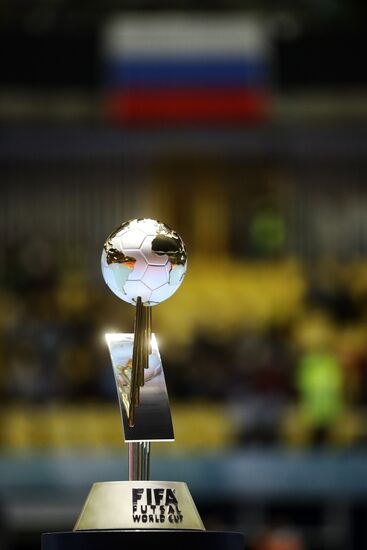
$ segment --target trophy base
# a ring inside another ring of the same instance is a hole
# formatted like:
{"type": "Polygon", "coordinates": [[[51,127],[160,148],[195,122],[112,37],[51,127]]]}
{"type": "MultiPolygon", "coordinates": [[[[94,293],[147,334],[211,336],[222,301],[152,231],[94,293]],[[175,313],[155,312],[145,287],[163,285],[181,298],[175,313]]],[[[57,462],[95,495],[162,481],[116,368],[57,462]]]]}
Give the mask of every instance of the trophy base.
{"type": "Polygon", "coordinates": [[[186,483],[181,482],[153,481],[119,481],[117,482],[100,482],[93,485],[74,528],[74,531],[109,530],[125,530],[129,529],[146,531],[151,530],[205,530],[186,483]]]}
{"type": "Polygon", "coordinates": [[[178,530],[147,531],[141,530],[133,531],[110,530],[84,531],[42,534],[42,550],[107,550],[120,550],[124,548],[134,548],[154,550],[186,550],[190,547],[190,550],[244,550],[244,544],[243,534],[228,532],[221,532],[178,530]]]}

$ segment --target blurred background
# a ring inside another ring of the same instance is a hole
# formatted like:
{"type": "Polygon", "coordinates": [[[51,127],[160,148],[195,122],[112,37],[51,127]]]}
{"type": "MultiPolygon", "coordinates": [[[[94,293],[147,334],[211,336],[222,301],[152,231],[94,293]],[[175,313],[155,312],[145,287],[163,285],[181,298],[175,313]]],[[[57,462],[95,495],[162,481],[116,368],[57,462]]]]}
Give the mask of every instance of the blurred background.
{"type": "Polygon", "coordinates": [[[152,478],[187,481],[207,528],[244,531],[247,550],[353,550],[367,547],[367,67],[364,59],[366,4],[358,0],[276,1],[219,0],[208,2],[129,1],[1,0],[0,5],[0,515],[0,549],[20,550],[40,548],[40,532],[71,529],[93,481],[127,479],[127,466],[112,370],[103,336],[106,331],[132,331],[134,309],[116,298],[102,282],[99,263],[104,238],[122,221],[143,216],[158,218],[175,228],[187,244],[190,267],[179,293],[153,310],[172,405],[176,443],[153,445],[152,478]]]}

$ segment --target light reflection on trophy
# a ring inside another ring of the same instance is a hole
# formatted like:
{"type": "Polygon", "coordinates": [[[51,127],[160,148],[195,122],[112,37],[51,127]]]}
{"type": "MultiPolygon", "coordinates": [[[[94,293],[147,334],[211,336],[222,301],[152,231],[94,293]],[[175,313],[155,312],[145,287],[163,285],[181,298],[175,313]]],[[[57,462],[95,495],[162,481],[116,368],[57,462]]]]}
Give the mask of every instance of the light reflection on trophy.
{"type": "Polygon", "coordinates": [[[174,435],[165,378],[156,338],[152,330],[152,308],[173,295],[182,282],[186,272],[187,260],[185,246],[180,236],[166,225],[153,219],[138,219],[121,224],[106,240],[102,254],[102,272],[106,284],[119,298],[135,306],[135,325],[133,334],[117,333],[105,335],[111,358],[118,395],[125,440],[128,444],[129,481],[94,483],[72,533],[48,534],[43,536],[43,550],[85,550],[103,550],[106,544],[113,550],[125,544],[184,548],[189,544],[194,549],[203,550],[203,546],[218,550],[243,550],[243,540],[241,534],[206,531],[187,487],[184,482],[149,481],[150,445],[152,441],[174,441],[174,435]]]}
{"type": "Polygon", "coordinates": [[[186,272],[186,252],[184,244],[179,235],[164,224],[151,219],[139,219],[122,224],[106,240],[102,254],[101,264],[103,276],[107,285],[121,299],[135,306],[135,327],[134,334],[106,334],[106,339],[110,352],[118,394],[125,438],[129,446],[129,480],[147,480],[149,476],[150,441],[172,441],[174,436],[167,392],[161,360],[156,339],[152,331],[152,308],[172,295],[180,285],[186,272]]]}

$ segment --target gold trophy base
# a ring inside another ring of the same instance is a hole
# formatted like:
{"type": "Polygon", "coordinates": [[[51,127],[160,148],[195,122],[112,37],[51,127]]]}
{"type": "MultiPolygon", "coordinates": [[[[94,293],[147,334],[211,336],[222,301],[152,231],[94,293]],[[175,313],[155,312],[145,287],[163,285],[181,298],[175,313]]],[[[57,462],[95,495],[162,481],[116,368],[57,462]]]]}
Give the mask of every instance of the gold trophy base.
{"type": "Polygon", "coordinates": [[[108,482],[94,483],[75,526],[74,531],[94,530],[127,529],[152,530],[156,529],[189,530],[206,531],[202,522],[186,483],[181,482],[141,481],[119,481],[117,482],[108,482]]]}

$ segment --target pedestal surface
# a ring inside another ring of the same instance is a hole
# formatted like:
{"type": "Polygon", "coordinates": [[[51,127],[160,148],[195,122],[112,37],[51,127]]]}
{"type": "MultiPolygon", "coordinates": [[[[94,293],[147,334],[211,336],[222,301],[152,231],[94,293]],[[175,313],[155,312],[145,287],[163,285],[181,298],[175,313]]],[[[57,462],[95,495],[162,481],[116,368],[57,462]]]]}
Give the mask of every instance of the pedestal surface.
{"type": "Polygon", "coordinates": [[[239,533],[227,532],[193,531],[186,530],[178,531],[148,531],[141,530],[137,531],[107,530],[100,530],[96,531],[88,531],[53,533],[47,533],[42,536],[42,550],[119,550],[123,549],[152,550],[230,550],[244,550],[244,545],[243,535],[239,533]]]}

